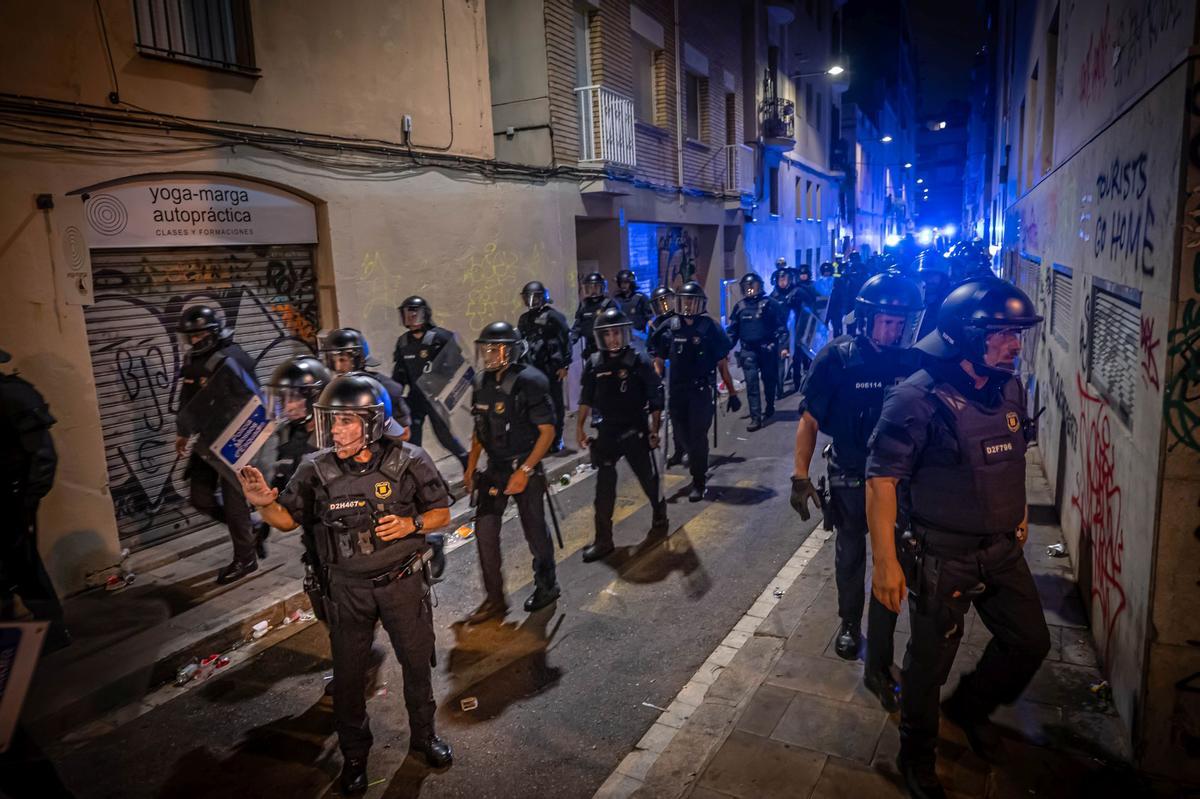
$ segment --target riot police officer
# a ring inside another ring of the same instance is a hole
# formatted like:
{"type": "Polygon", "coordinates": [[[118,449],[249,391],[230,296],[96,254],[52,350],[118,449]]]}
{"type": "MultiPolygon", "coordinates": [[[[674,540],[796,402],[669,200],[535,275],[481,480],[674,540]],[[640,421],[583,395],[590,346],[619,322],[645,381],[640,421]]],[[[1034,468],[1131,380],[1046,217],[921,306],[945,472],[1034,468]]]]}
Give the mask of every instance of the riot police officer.
{"type": "MultiPolygon", "coordinates": [[[[41,558],[37,544],[37,512],[41,501],[53,486],[58,458],[49,430],[56,422],[41,394],[28,382],[16,374],[0,373],[0,517],[5,521],[0,533],[0,618],[12,618],[13,594],[18,595],[35,619],[51,622],[44,648],[49,651],[66,646],[71,640],[63,621],[63,608],[41,558]]],[[[8,352],[0,349],[0,365],[12,360],[8,352]]]]}
{"type": "MultiPolygon", "coordinates": [[[[653,356],[658,349],[657,338],[667,326],[667,322],[675,316],[675,292],[668,286],[661,286],[654,289],[651,294],[651,304],[656,314],[650,325],[647,340],[647,351],[651,356],[655,370],[661,378],[664,374],[663,362],[653,356]]],[[[672,449],[667,458],[666,463],[667,468],[683,464],[686,452],[686,446],[679,428],[670,422],[668,417],[667,424],[669,430],[672,449]]]]}
{"type": "Polygon", "coordinates": [[[665,535],[668,524],[665,501],[661,494],[659,477],[654,461],[664,402],[661,379],[647,356],[632,347],[632,323],[620,309],[605,309],[595,319],[594,332],[599,351],[590,356],[583,370],[577,422],[577,440],[581,447],[590,447],[592,462],[598,469],[595,502],[595,542],[583,550],[583,561],[590,562],[602,559],[614,551],[612,517],[616,496],[616,464],[622,457],[626,459],[654,509],[650,535],[665,535]],[[590,440],[584,430],[594,408],[598,437],[590,440]]]}
{"type": "Polygon", "coordinates": [[[949,260],[935,250],[928,249],[919,253],[912,263],[911,269],[924,292],[925,313],[919,335],[922,338],[935,330],[940,306],[952,286],[949,260]]]}
{"type": "Polygon", "coordinates": [[[616,278],[617,290],[613,298],[617,305],[631,322],[634,330],[645,334],[648,325],[654,314],[649,298],[644,294],[637,290],[637,279],[635,273],[627,268],[618,271],[616,278]]]}
{"type": "Polygon", "coordinates": [[[1051,646],[1039,596],[1022,551],[1027,532],[1025,450],[1034,432],[1014,365],[1021,348],[1021,334],[1041,321],[1028,297],[1013,285],[991,276],[967,281],[952,290],[939,309],[937,330],[915,345],[927,355],[922,368],[888,394],[869,444],[867,507],[873,554],[872,593],[895,612],[908,592],[911,634],[902,677],[899,769],[915,796],[944,796],[933,766],[939,721],[938,699],[963,635],[964,616],[973,604],[993,637],[973,672],[963,676],[955,693],[941,706],[948,719],[962,728],[972,748],[985,756],[996,753],[999,740],[987,717],[1001,704],[1013,703],[1029,683],[1051,646]],[[906,541],[898,559],[894,539],[898,486],[906,481],[911,503],[912,541],[906,541]]]}
{"type": "Polygon", "coordinates": [[[552,307],[550,293],[543,284],[537,281],[531,281],[525,285],[521,293],[523,303],[527,309],[518,320],[518,329],[527,344],[526,359],[546,376],[549,384],[549,394],[555,410],[555,439],[550,452],[556,452],[562,449],[563,426],[565,415],[564,383],[571,360],[570,329],[564,316],[552,307]]]}
{"type": "MultiPolygon", "coordinates": [[[[259,557],[266,557],[265,538],[257,536],[252,524],[250,510],[237,483],[224,478],[194,450],[184,471],[189,483],[190,500],[196,510],[227,526],[233,545],[233,561],[218,571],[216,583],[223,584],[235,581],[257,570],[259,557]],[[220,487],[221,499],[216,498],[220,487]]],[[[184,409],[226,359],[232,359],[250,378],[255,376],[254,362],[233,340],[233,332],[225,327],[216,309],[206,305],[195,305],[185,309],[179,318],[177,332],[182,347],[187,348],[179,378],[181,385],[177,407],[184,409]]],[[[175,447],[178,456],[185,455],[190,437],[179,423],[175,447]]]]}
{"type": "Polygon", "coordinates": [[[465,481],[467,490],[476,498],[477,510],[475,534],[486,598],[466,620],[471,625],[505,615],[507,606],[501,569],[500,533],[504,509],[511,495],[516,503],[523,531],[533,557],[535,592],[524,601],[525,610],[532,613],[554,603],[560,595],[553,546],[545,518],[546,478],[540,463],[550,448],[555,432],[553,407],[548,395],[548,380],[537,368],[519,362],[520,334],[507,322],[494,322],[483,329],[476,340],[477,370],[473,385],[472,404],[475,422],[465,481]],[[477,471],[480,456],[485,450],[488,457],[485,470],[477,471]]]}
{"type": "Polygon", "coordinates": [[[692,281],[684,284],[676,294],[676,315],[666,322],[656,339],[656,369],[662,374],[664,361],[669,361],[668,387],[669,393],[668,409],[672,426],[677,428],[687,456],[692,482],[688,501],[697,502],[703,499],[708,465],[708,432],[716,410],[716,390],[715,371],[719,370],[729,391],[728,408],[732,413],[740,410],[741,404],[728,368],[727,356],[732,349],[732,343],[720,326],[705,314],[707,299],[699,283],[692,281]]]}
{"type": "MultiPolygon", "coordinates": [[[[915,342],[923,310],[920,288],[912,281],[895,273],[873,277],[865,283],[856,300],[855,316],[862,320],[861,333],[836,338],[819,351],[802,386],[791,503],[805,520],[809,517],[808,500],[818,497],[810,478],[810,465],[820,431],[833,437],[829,467],[830,500],[824,511],[836,531],[835,566],[840,623],[834,649],[841,658],[854,661],[859,656],[864,599],[867,526],[865,495],[867,441],[877,422],[886,390],[910,376],[919,366],[916,354],[908,349],[915,342]]],[[[872,597],[868,621],[868,640],[863,681],[890,713],[897,709],[897,688],[891,674],[896,615],[872,597]]]]}
{"type": "MultiPolygon", "coordinates": [[[[268,418],[278,421],[267,481],[272,488],[282,491],[291,479],[304,457],[316,451],[314,403],[333,377],[328,367],[318,359],[308,355],[301,355],[284,361],[276,368],[266,386],[266,407],[268,418]]],[[[327,581],[316,540],[313,525],[302,522],[303,563],[305,567],[304,588],[317,619],[328,624],[324,599],[328,590],[327,581]]],[[[332,681],[326,684],[326,693],[331,692],[332,681]]]]}
{"type": "Polygon", "coordinates": [[[842,335],[845,327],[844,317],[853,310],[854,301],[870,273],[859,252],[853,252],[840,274],[835,278],[826,310],[826,316],[835,337],[842,335]]]}
{"type": "Polygon", "coordinates": [[[407,330],[398,337],[393,353],[394,363],[392,378],[395,382],[407,388],[407,399],[412,412],[412,442],[419,446],[423,438],[423,429],[426,418],[430,420],[435,435],[440,444],[466,468],[466,451],[444,420],[432,407],[432,398],[427,397],[421,387],[420,378],[447,345],[453,342],[453,333],[434,324],[431,305],[423,297],[411,296],[402,301],[398,309],[401,323],[407,330]]]}
{"type": "Polygon", "coordinates": [[[595,351],[595,343],[592,333],[592,327],[596,315],[604,309],[618,306],[614,300],[606,296],[607,280],[598,272],[593,272],[586,275],[581,282],[581,298],[570,334],[570,344],[573,349],[576,342],[582,342],[582,355],[584,360],[595,351]]]}
{"type": "Polygon", "coordinates": [[[319,352],[326,366],[337,374],[360,372],[373,378],[383,387],[388,396],[390,411],[387,435],[409,441],[413,434],[413,417],[409,404],[404,400],[402,385],[369,367],[377,364],[371,359],[369,345],[365,337],[359,330],[352,328],[340,328],[329,332],[319,343],[319,352]]]}
{"type": "Polygon", "coordinates": [[[745,378],[750,417],[747,429],[752,432],[761,428],[767,419],[774,415],[779,361],[780,357],[787,358],[788,352],[786,341],[788,334],[786,312],[780,304],[765,295],[762,278],[750,271],[738,281],[743,298],[736,303],[729,316],[730,322],[726,331],[733,346],[741,345],[737,357],[745,378]],[[765,410],[759,387],[760,377],[765,397],[765,410]]]}
{"type": "Polygon", "coordinates": [[[283,492],[271,487],[257,468],[245,467],[238,475],[246,494],[270,525],[285,532],[309,524],[329,576],[328,610],[335,678],[334,717],[344,761],[340,781],[343,794],[363,793],[367,787],[367,758],[372,742],[364,692],[376,622],[383,622],[401,666],[410,728],[410,749],[423,754],[430,766],[445,767],[452,762],[451,748],[434,731],[435,705],[431,680],[434,655],[434,631],[427,565],[432,555],[424,532],[448,524],[450,499],[431,457],[421,448],[385,437],[386,393],[377,381],[363,374],[337,375],[323,391],[314,406],[318,453],[303,460],[283,492]]]}

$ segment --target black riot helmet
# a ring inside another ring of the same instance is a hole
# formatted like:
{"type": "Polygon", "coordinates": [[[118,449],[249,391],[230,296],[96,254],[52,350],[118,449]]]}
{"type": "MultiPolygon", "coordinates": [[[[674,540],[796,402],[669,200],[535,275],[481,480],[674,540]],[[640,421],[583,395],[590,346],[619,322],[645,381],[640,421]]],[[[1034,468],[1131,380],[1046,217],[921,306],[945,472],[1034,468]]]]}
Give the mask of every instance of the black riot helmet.
{"type": "Polygon", "coordinates": [[[333,330],[319,340],[319,354],[323,362],[336,373],[341,373],[361,370],[372,364],[370,360],[370,349],[363,333],[355,328],[346,327],[333,330]],[[338,369],[337,361],[339,356],[348,356],[351,361],[349,368],[338,369]]]}
{"type": "Polygon", "coordinates": [[[637,284],[637,278],[635,273],[629,269],[622,269],[617,272],[616,280],[618,292],[624,293],[626,291],[635,291],[637,284]]]}
{"type": "Polygon", "coordinates": [[[955,287],[943,301],[938,313],[937,328],[918,342],[917,348],[939,359],[967,359],[981,376],[1009,376],[1015,372],[1015,364],[1008,362],[987,364],[988,338],[997,333],[1016,333],[1033,327],[1042,321],[1029,297],[1013,284],[994,276],[984,276],[969,280],[955,287]]]}
{"type": "Polygon", "coordinates": [[[267,418],[288,421],[308,420],[312,418],[314,401],[333,377],[329,368],[316,357],[307,354],[287,359],[276,368],[265,386],[267,418]]]}
{"type": "Polygon", "coordinates": [[[315,429],[318,449],[336,448],[338,458],[351,458],[383,437],[390,410],[390,400],[384,388],[377,380],[363,373],[353,372],[334,377],[320,394],[314,405],[315,429]]]}
{"type": "Polygon", "coordinates": [[[581,282],[582,290],[582,296],[585,298],[591,298],[604,296],[607,292],[607,281],[600,272],[593,272],[584,276],[581,282]]]}
{"type": "Polygon", "coordinates": [[[932,302],[947,292],[951,284],[951,268],[948,258],[934,250],[927,249],[918,254],[912,263],[911,269],[915,274],[917,281],[923,286],[926,302],[932,302]]]}
{"type": "Polygon", "coordinates": [[[762,296],[764,289],[764,284],[761,277],[753,271],[743,276],[739,281],[740,289],[743,297],[748,298],[754,298],[762,296]]]}
{"type": "Polygon", "coordinates": [[[812,282],[812,272],[811,265],[806,263],[800,265],[795,268],[796,277],[799,283],[803,283],[812,282]]]}
{"type": "Polygon", "coordinates": [[[593,327],[593,335],[598,348],[601,352],[618,353],[630,346],[632,335],[632,321],[618,308],[606,308],[596,316],[593,327]]]}
{"type": "Polygon", "coordinates": [[[785,291],[791,286],[792,278],[791,270],[784,265],[776,268],[772,273],[770,278],[771,283],[774,287],[785,291]]]}
{"type": "Polygon", "coordinates": [[[877,275],[864,282],[855,300],[855,316],[859,332],[878,346],[892,348],[907,348],[913,345],[919,330],[924,311],[924,302],[920,287],[912,280],[895,271],[877,275]]]}
{"type": "Polygon", "coordinates": [[[181,313],[177,326],[177,333],[182,347],[187,348],[197,354],[202,354],[215,348],[220,340],[230,335],[224,326],[217,310],[210,306],[201,304],[188,307],[181,313]],[[204,336],[193,342],[193,336],[204,336]]]}
{"type": "Polygon", "coordinates": [[[547,288],[539,281],[529,281],[523,288],[521,292],[522,301],[526,308],[537,309],[551,302],[550,294],[547,288]]]}
{"type": "Polygon", "coordinates": [[[651,303],[656,314],[660,316],[674,311],[675,307],[675,293],[669,286],[660,286],[653,290],[650,297],[651,303]]]}
{"type": "Polygon", "coordinates": [[[705,313],[707,304],[707,298],[701,285],[695,281],[689,281],[682,286],[675,296],[676,302],[676,311],[679,316],[686,317],[692,317],[699,316],[705,313]]]}
{"type": "Polygon", "coordinates": [[[403,300],[398,309],[402,326],[410,330],[419,330],[424,327],[432,325],[432,308],[424,298],[414,295],[403,300]]]}
{"type": "Polygon", "coordinates": [[[519,345],[523,342],[520,333],[509,323],[502,321],[496,321],[483,328],[476,340],[476,368],[492,372],[503,370],[518,360],[519,354],[519,345]]]}
{"type": "Polygon", "coordinates": [[[949,257],[951,281],[958,282],[969,279],[994,275],[991,269],[991,258],[987,251],[979,247],[963,244],[949,257]]]}
{"type": "Polygon", "coordinates": [[[823,278],[832,278],[835,274],[834,263],[826,261],[821,263],[819,267],[819,275],[823,278]]]}

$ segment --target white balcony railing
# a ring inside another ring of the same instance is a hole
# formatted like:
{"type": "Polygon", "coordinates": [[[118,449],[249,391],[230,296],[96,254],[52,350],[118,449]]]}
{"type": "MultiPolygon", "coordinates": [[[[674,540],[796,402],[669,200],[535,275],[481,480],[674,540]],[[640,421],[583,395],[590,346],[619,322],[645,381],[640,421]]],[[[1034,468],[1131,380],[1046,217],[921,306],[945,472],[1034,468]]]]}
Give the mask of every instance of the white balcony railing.
{"type": "Polygon", "coordinates": [[[581,154],[580,161],[586,163],[611,163],[629,167],[636,167],[635,126],[634,105],[631,99],[601,85],[593,85],[575,89],[579,102],[581,154]]]}
{"type": "Polygon", "coordinates": [[[726,162],[725,181],[725,193],[730,194],[753,194],[754,188],[754,152],[752,147],[742,144],[732,144],[725,147],[726,162]]]}

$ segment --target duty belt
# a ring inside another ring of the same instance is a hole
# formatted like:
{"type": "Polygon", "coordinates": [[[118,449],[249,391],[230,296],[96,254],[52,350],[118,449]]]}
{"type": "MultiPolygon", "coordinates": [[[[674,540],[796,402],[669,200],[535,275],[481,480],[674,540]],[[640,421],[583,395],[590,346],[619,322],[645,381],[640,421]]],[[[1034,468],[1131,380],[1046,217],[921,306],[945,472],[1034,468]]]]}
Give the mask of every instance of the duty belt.
{"type": "Polygon", "coordinates": [[[422,571],[433,558],[433,548],[426,546],[408,558],[398,566],[378,576],[370,577],[351,574],[340,571],[336,572],[338,578],[356,580],[369,583],[374,587],[379,588],[422,571]]]}
{"type": "Polygon", "coordinates": [[[925,549],[950,555],[968,554],[989,548],[1004,539],[1013,539],[1016,531],[982,534],[950,531],[945,529],[935,528],[915,520],[912,523],[913,530],[925,549]]]}

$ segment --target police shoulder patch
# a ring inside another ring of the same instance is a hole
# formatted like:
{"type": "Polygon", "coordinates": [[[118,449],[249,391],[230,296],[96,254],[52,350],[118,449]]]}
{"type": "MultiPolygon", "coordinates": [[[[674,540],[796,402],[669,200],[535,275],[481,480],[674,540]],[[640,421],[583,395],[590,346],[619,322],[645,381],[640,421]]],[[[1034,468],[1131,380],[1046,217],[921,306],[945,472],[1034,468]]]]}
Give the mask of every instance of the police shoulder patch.
{"type": "Polygon", "coordinates": [[[374,486],[374,493],[376,498],[382,499],[386,499],[392,495],[392,484],[388,481],[379,481],[374,486]]]}
{"type": "Polygon", "coordinates": [[[1015,412],[1011,411],[1007,413],[1006,418],[1008,429],[1012,432],[1016,432],[1020,427],[1020,422],[1018,416],[1015,412]]]}

